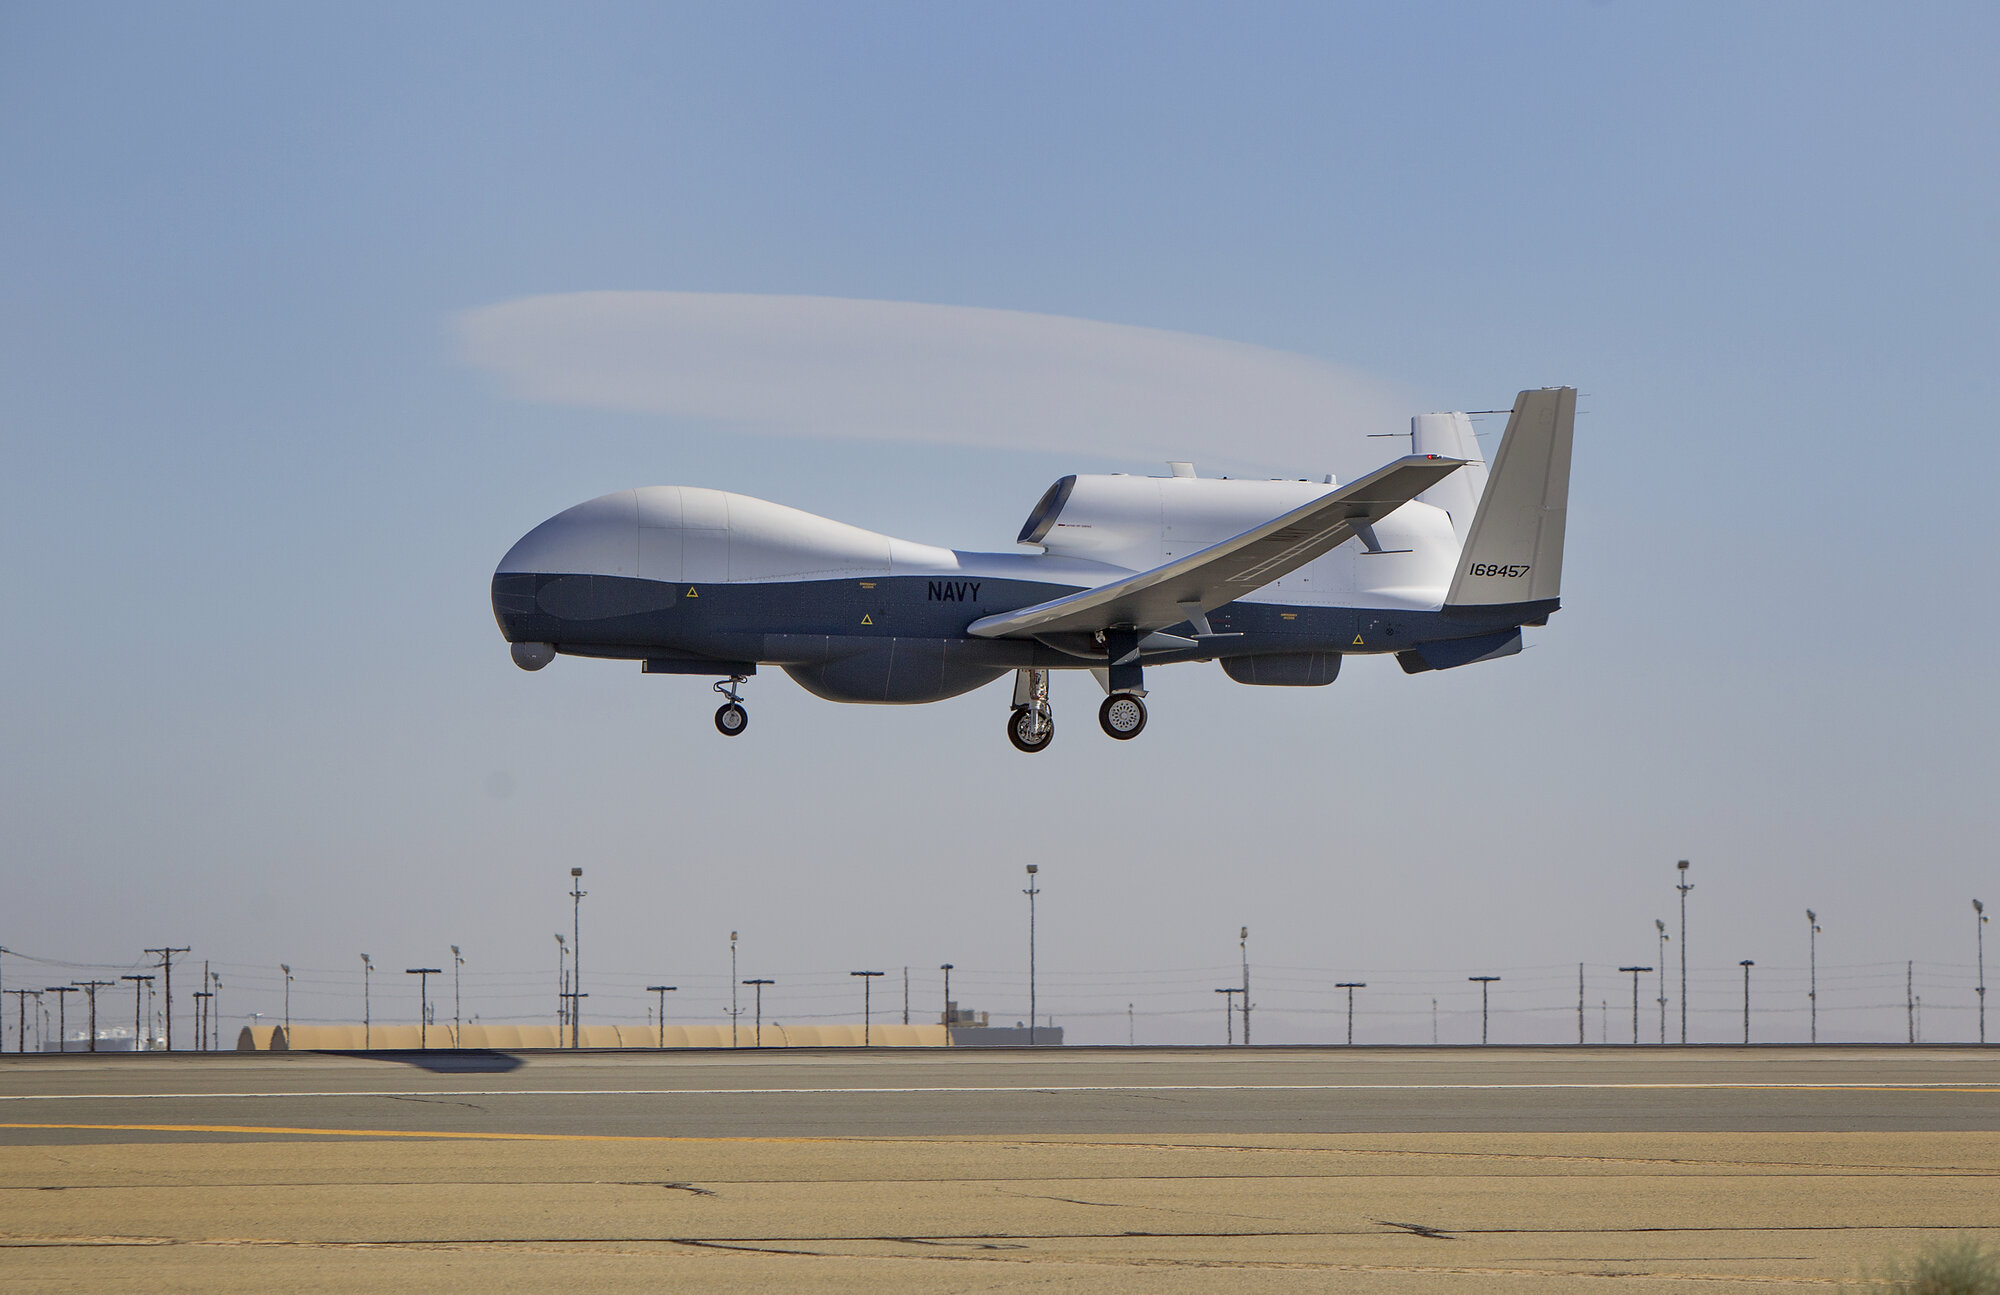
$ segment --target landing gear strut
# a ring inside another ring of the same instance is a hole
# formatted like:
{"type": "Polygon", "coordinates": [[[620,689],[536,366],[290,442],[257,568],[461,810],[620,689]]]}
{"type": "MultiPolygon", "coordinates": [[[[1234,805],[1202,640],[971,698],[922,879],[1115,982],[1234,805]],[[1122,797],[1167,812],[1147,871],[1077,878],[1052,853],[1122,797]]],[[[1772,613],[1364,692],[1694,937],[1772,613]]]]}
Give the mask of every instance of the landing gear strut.
{"type": "Polygon", "coordinates": [[[1046,749],[1053,739],[1054,729],[1052,710],[1048,700],[1049,671],[1036,669],[1017,670],[1012,711],[1009,717],[1007,730],[1010,741],[1019,750],[1026,753],[1037,753],[1046,749]]]}
{"type": "Polygon", "coordinates": [[[726,681],[719,681],[712,685],[713,690],[729,700],[715,712],[714,722],[717,729],[722,735],[732,737],[740,735],[746,730],[749,721],[746,708],[741,704],[741,697],[734,686],[746,681],[746,675],[733,675],[726,681]]]}
{"type": "Polygon", "coordinates": [[[1129,740],[1139,735],[1147,723],[1147,712],[1141,697],[1128,693],[1115,693],[1106,697],[1100,707],[1099,716],[1100,725],[1105,733],[1114,739],[1129,740]]]}

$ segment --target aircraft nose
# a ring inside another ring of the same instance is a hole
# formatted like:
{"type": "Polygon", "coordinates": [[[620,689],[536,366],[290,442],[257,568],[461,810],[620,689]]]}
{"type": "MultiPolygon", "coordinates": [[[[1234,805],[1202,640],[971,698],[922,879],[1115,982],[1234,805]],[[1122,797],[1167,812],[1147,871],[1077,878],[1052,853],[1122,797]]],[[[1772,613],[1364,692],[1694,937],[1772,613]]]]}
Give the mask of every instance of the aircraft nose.
{"type": "Polygon", "coordinates": [[[496,574],[526,573],[637,576],[639,520],[636,491],[626,490],[597,498],[566,510],[540,524],[516,542],[499,564],[496,574]]]}

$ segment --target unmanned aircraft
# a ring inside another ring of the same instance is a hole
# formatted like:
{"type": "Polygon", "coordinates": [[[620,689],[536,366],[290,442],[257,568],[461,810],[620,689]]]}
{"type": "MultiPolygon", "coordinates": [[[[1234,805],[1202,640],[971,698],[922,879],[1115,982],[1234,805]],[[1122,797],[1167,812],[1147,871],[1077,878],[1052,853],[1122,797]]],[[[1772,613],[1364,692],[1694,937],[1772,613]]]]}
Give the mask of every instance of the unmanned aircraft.
{"type": "Polygon", "coordinates": [[[749,724],[739,687],[762,666],[778,666],[815,695],[838,702],[921,703],[957,696],[1014,673],[1008,737],[1024,753],[1047,750],[1055,731],[1048,684],[1052,670],[1091,670],[1105,692],[1098,721],[1109,737],[1131,740],[1146,726],[1147,668],[1214,659],[1233,680],[1256,686],[1329,685],[1346,655],[1391,653],[1410,674],[1485,662],[1521,651],[1523,626],[1543,626],[1558,605],[1576,390],[1561,387],[1520,392],[1489,470],[1464,412],[1413,417],[1410,452],[1350,483],[1202,478],[1189,463],[1170,463],[1170,476],[1070,475],[1054,483],[1034,508],[1016,540],[1023,552],[963,552],[897,539],[759,499],[709,488],[661,486],[622,490],[567,509],[529,532],[501,560],[490,586],[495,616],[520,668],[539,671],[558,655],[639,661],[646,674],[718,676],[717,731],[738,737],[749,724]]]}

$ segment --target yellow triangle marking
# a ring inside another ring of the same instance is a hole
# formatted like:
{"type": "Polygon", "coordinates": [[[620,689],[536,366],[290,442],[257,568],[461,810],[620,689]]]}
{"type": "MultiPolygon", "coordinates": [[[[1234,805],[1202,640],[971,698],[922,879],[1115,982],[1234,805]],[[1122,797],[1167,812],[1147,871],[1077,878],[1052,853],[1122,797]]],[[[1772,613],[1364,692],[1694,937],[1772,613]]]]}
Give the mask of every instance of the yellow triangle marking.
{"type": "Polygon", "coordinates": [[[689,598],[696,598],[698,595],[694,587],[690,586],[685,596],[689,598]]]}
{"type": "Polygon", "coordinates": [[[1352,645],[1359,646],[1364,645],[1363,638],[1358,632],[1352,642],[1352,645]]]}
{"type": "Polygon", "coordinates": [[[862,622],[863,625],[868,625],[872,626],[873,622],[871,618],[868,614],[864,614],[862,622]]]}

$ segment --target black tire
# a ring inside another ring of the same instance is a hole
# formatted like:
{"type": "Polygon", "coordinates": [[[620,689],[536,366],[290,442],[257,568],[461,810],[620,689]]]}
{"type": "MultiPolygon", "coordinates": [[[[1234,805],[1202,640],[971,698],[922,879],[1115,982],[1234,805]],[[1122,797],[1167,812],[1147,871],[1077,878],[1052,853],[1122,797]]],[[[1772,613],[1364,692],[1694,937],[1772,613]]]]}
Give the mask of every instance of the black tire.
{"type": "Polygon", "coordinates": [[[1053,739],[1054,727],[1052,716],[1044,715],[1042,736],[1039,741],[1031,741],[1024,733],[1032,713],[1028,707],[1020,707],[1010,714],[1007,727],[1009,739],[1015,748],[1025,753],[1038,753],[1047,749],[1053,739]]]}
{"type": "Polygon", "coordinates": [[[747,709],[737,703],[731,702],[725,704],[716,711],[714,721],[718,732],[729,737],[739,736],[747,729],[748,721],[747,709]]]}
{"type": "Polygon", "coordinates": [[[1118,740],[1130,740],[1140,734],[1146,726],[1147,714],[1143,700],[1130,694],[1121,693],[1108,696],[1101,705],[1099,713],[1100,726],[1107,735],[1118,740]]]}

